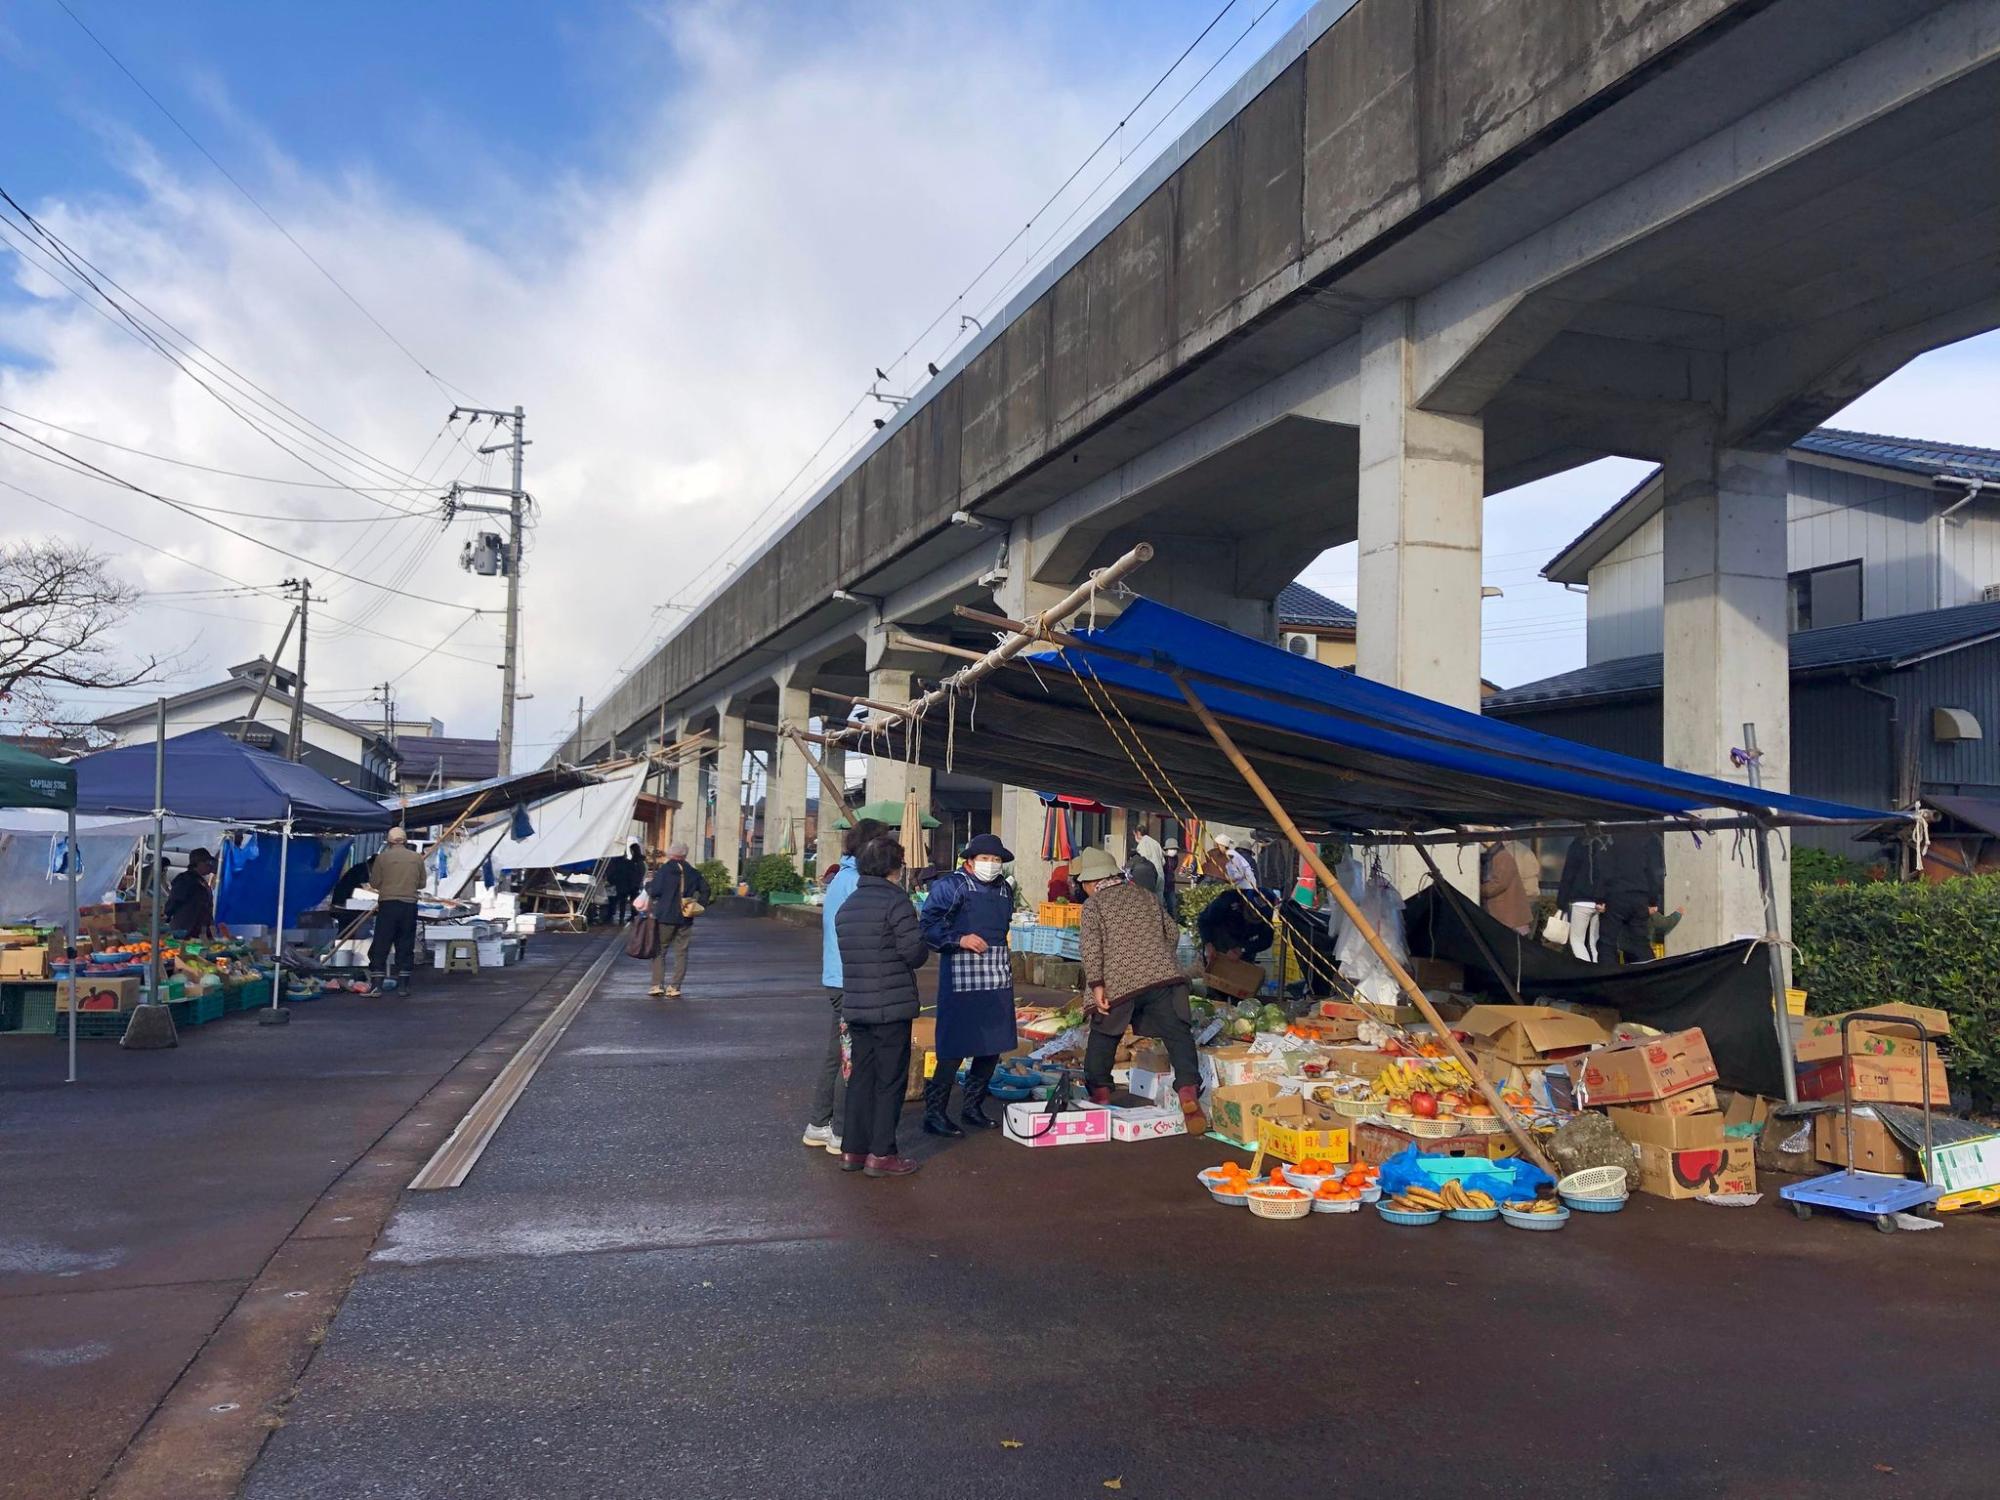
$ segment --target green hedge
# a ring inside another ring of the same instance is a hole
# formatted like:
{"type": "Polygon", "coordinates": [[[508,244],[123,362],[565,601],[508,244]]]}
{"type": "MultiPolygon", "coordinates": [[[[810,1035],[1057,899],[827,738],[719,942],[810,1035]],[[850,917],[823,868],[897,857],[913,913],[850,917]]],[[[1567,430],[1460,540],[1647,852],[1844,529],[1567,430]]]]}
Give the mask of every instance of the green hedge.
{"type": "Polygon", "coordinates": [[[761,855],[749,864],[747,878],[753,895],[796,894],[805,890],[805,878],[794,865],[790,856],[780,853],[761,855]]]}
{"type": "Polygon", "coordinates": [[[1872,882],[1797,890],[1794,897],[1795,983],[1808,991],[1814,1014],[1835,1014],[1883,1002],[1900,1001],[1937,1007],[1953,1017],[1952,1070],[1983,1107],[2000,1100],[2000,876],[1953,879],[1940,884],[1872,882]]]}
{"type": "Polygon", "coordinates": [[[718,858],[699,862],[696,867],[709,887],[712,899],[735,894],[737,881],[727,865],[718,858]]]}
{"type": "Polygon", "coordinates": [[[1179,918],[1182,925],[1191,928],[1195,926],[1200,914],[1218,897],[1233,888],[1223,883],[1207,883],[1182,888],[1177,897],[1179,918]]]}

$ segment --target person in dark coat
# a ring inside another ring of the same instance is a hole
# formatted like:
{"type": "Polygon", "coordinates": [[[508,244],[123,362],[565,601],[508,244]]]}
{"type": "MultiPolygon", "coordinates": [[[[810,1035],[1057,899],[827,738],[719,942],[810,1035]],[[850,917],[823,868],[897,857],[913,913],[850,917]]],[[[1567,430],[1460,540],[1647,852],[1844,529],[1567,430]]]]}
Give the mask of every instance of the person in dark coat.
{"type": "Polygon", "coordinates": [[[905,863],[901,843],[886,835],[870,842],[856,854],[857,883],[841,905],[834,921],[842,974],[841,1013],[849,1034],[851,1061],[841,1139],[841,1170],[879,1178],[908,1176],[920,1165],[898,1154],[895,1136],[908,1079],[912,1024],[920,1009],[915,973],[931,951],[908,895],[894,881],[905,863]]]}
{"type": "Polygon", "coordinates": [[[1587,834],[1573,837],[1567,849],[1556,895],[1559,912],[1566,916],[1570,924],[1570,948],[1574,957],[1590,962],[1598,960],[1599,927],[1604,909],[1600,863],[1608,845],[1607,837],[1587,834]]]}
{"type": "Polygon", "coordinates": [[[197,849],[190,856],[187,868],[176,875],[168,886],[162,918],[165,927],[174,937],[204,939],[211,935],[213,924],[213,893],[210,880],[215,868],[215,858],[208,849],[197,849]]]}
{"type": "Polygon", "coordinates": [[[943,957],[938,987],[935,1074],[926,1086],[923,1128],[927,1133],[956,1138],[967,1129],[995,1129],[1000,1123],[984,1113],[983,1104],[1000,1055],[1016,1046],[1015,1002],[1008,937],[1014,906],[1014,889],[1002,869],[1014,857],[995,835],[978,834],[965,847],[960,868],[934,881],[927,892],[921,922],[925,938],[943,957]],[[948,1110],[951,1088],[960,1065],[970,1057],[958,1125],[952,1122],[948,1110]]]}
{"type": "Polygon", "coordinates": [[[1228,888],[1211,900],[1197,917],[1197,930],[1205,966],[1219,953],[1254,963],[1273,944],[1275,935],[1267,913],[1274,908],[1280,898],[1271,893],[1246,894],[1242,889],[1228,888]]]}
{"type": "Polygon", "coordinates": [[[1597,861],[1602,911],[1598,943],[1600,962],[1646,962],[1652,959],[1652,920],[1664,905],[1665,867],[1662,843],[1659,835],[1634,829],[1613,836],[1597,861]]]}
{"type": "Polygon", "coordinates": [[[704,876],[688,860],[688,848],[683,842],[669,846],[666,859],[647,882],[648,911],[659,923],[659,946],[653,959],[651,997],[680,999],[696,917],[684,911],[684,902],[706,903],[712,898],[704,876]],[[671,954],[673,967],[669,982],[666,968],[671,954]]]}
{"type": "Polygon", "coordinates": [[[606,920],[610,925],[621,926],[630,921],[634,913],[633,902],[646,880],[645,861],[637,843],[628,846],[626,854],[607,859],[602,876],[609,898],[606,920]]]}

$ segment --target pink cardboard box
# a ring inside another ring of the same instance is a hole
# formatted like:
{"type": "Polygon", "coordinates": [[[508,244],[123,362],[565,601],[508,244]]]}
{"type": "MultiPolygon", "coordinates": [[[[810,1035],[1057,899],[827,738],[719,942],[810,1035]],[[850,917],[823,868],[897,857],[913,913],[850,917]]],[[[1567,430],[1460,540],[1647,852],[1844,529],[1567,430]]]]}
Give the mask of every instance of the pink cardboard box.
{"type": "Polygon", "coordinates": [[[1040,1101],[1026,1101],[1007,1105],[1004,1133],[1009,1140],[1030,1147],[1066,1146],[1109,1142],[1111,1138],[1111,1110],[1102,1106],[1073,1107],[1053,1116],[1047,1112],[1047,1105],[1040,1101]]]}

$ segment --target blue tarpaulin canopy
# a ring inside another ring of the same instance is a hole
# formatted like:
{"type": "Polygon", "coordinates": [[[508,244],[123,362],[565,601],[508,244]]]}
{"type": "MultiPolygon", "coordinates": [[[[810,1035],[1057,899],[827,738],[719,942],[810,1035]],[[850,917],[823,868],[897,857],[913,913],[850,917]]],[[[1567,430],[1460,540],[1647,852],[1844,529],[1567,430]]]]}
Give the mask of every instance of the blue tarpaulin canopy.
{"type": "MultiPolygon", "coordinates": [[[[1076,633],[1077,646],[1032,658],[1032,668],[991,674],[978,684],[976,708],[962,698],[956,735],[934,731],[917,737],[920,761],[1019,785],[1060,784],[1118,806],[1174,809],[1165,790],[1168,781],[1204,817],[1262,824],[1269,815],[1194,717],[1177,677],[1219,718],[1282,803],[1304,826],[1325,831],[1389,834],[1544,823],[1685,822],[1743,814],[1774,824],[1878,823],[1891,814],[1764,790],[1672,769],[1487,719],[1298,656],[1142,598],[1102,629],[1076,633]]],[[[902,732],[888,733],[892,753],[902,754],[902,732]]]]}
{"type": "MultiPolygon", "coordinates": [[[[373,800],[309,768],[239,742],[215,730],[199,730],[165,741],[165,807],[170,816],[276,828],[289,818],[298,832],[363,832],[387,829],[399,817],[373,800]]],[[[150,814],[154,809],[155,747],[149,742],[96,753],[76,761],[78,811],[88,813],[150,814]]]]}

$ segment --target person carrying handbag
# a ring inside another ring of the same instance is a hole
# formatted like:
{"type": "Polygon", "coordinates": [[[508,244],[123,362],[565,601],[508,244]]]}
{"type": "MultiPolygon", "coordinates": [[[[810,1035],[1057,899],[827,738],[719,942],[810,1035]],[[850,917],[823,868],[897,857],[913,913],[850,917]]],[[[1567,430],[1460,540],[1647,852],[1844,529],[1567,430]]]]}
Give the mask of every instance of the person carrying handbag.
{"type": "Polygon", "coordinates": [[[698,869],[688,862],[688,848],[683,842],[668,846],[667,856],[645,885],[646,915],[658,924],[658,946],[652,957],[652,986],[648,994],[654,998],[680,998],[695,922],[710,898],[709,887],[698,869]],[[671,959],[671,980],[666,968],[671,959]]]}

